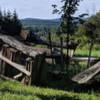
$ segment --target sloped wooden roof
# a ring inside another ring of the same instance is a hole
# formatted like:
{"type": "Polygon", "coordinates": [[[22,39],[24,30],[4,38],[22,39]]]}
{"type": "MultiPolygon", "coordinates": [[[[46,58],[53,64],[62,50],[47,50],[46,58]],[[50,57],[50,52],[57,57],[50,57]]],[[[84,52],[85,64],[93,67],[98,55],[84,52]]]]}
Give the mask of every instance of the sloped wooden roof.
{"type": "Polygon", "coordinates": [[[1,41],[6,44],[7,44],[12,47],[16,49],[29,56],[34,57],[40,54],[42,54],[46,52],[46,50],[43,51],[35,49],[31,46],[26,45],[23,43],[19,41],[15,38],[11,36],[0,34],[0,41],[1,41]]]}

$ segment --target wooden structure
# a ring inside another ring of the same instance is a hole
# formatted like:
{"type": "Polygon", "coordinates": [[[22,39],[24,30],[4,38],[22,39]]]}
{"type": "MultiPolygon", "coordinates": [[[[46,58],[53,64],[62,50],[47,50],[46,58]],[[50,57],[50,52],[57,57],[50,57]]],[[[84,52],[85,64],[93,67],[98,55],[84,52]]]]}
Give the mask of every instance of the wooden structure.
{"type": "MultiPolygon", "coordinates": [[[[44,40],[40,38],[35,34],[32,34],[30,31],[30,30],[23,28],[20,33],[20,38],[25,41],[27,42],[37,43],[35,44],[45,45],[49,47],[51,48],[49,49],[55,48],[53,47],[60,48],[61,48],[61,46],[64,48],[67,49],[67,48],[71,50],[75,51],[75,50],[77,47],[79,43],[71,40],[71,41],[68,42],[68,45],[65,41],[64,43],[63,40],[62,41],[63,42],[62,45],[61,44],[60,41],[54,42],[52,41],[51,36],[51,32],[50,34],[49,30],[47,34],[50,35],[48,37],[48,41],[44,40]],[[29,40],[32,40],[30,41],[26,40],[29,38],[29,40]],[[42,40],[40,41],[37,40],[42,40]]],[[[34,33],[34,32],[33,31],[33,33],[34,33]]],[[[30,44],[31,44],[32,43],[30,43],[30,44]]]]}
{"type": "Polygon", "coordinates": [[[27,29],[23,28],[22,29],[20,33],[20,37],[24,40],[26,40],[28,36],[29,35],[31,35],[29,33],[31,32],[27,29]]]}
{"type": "MultiPolygon", "coordinates": [[[[51,58],[55,59],[58,58],[56,59],[62,58],[60,59],[63,66],[63,61],[61,60],[67,61],[67,59],[66,55],[61,52],[59,54],[57,53],[51,54],[50,49],[34,48],[32,46],[28,46],[19,41],[15,38],[10,36],[0,34],[0,75],[2,75],[8,77],[12,79],[15,79],[21,81],[23,83],[28,84],[30,85],[35,83],[36,84],[44,81],[46,76],[46,72],[43,70],[46,69],[45,65],[45,59],[51,59],[51,58]]],[[[86,84],[93,81],[93,80],[97,80],[98,81],[100,77],[99,72],[100,74],[100,58],[91,57],[90,60],[91,61],[97,61],[99,62],[88,69],[81,73],[75,76],[72,80],[80,84],[86,84]]],[[[69,61],[87,61],[88,59],[88,57],[73,57],[69,55],[70,58],[69,61]]],[[[71,42],[71,44],[69,44],[69,49],[73,49],[74,47],[71,42]]],[[[63,47],[62,45],[62,47],[61,50],[63,47]]],[[[62,49],[61,51],[63,51],[62,49]]],[[[62,65],[61,67],[63,67],[62,65]]],[[[60,64],[60,61],[59,62],[60,64]]]]}
{"type": "Polygon", "coordinates": [[[73,81],[79,84],[90,84],[97,81],[98,82],[100,82],[100,61],[98,61],[98,62],[89,68],[82,72],[72,78],[73,81]]]}
{"type": "Polygon", "coordinates": [[[0,74],[11,78],[16,79],[26,84],[30,84],[30,85],[35,83],[36,84],[42,81],[41,80],[42,75],[41,75],[43,70],[42,70],[44,66],[45,60],[45,50],[43,51],[38,50],[33,48],[34,47],[28,46],[19,41],[13,37],[5,35],[0,34],[0,74]]]}

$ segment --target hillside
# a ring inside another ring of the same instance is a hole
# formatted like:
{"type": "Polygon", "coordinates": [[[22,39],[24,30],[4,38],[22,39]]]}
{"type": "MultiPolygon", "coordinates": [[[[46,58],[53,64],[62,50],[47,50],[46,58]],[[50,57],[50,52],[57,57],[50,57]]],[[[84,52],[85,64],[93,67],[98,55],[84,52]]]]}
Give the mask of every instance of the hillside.
{"type": "Polygon", "coordinates": [[[58,27],[60,23],[60,19],[56,19],[48,20],[41,19],[29,18],[24,18],[26,19],[21,19],[22,24],[27,27],[58,27]]]}

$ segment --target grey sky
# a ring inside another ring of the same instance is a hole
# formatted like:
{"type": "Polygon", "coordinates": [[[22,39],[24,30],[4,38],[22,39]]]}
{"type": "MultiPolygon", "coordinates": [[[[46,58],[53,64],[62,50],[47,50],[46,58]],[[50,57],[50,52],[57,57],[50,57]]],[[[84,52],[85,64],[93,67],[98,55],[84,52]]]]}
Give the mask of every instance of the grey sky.
{"type": "MultiPolygon", "coordinates": [[[[12,11],[13,11],[15,8],[20,18],[35,18],[50,19],[60,17],[57,15],[53,15],[52,13],[52,9],[53,9],[51,5],[54,4],[56,4],[61,5],[60,1],[62,0],[0,0],[0,6],[2,10],[6,9],[6,10],[8,9],[12,11]]],[[[84,1],[80,3],[79,9],[80,9],[76,14],[76,15],[79,14],[86,12],[89,12],[91,14],[95,13],[97,10],[98,12],[100,8],[99,4],[100,6],[100,0],[84,0],[84,1]]]]}

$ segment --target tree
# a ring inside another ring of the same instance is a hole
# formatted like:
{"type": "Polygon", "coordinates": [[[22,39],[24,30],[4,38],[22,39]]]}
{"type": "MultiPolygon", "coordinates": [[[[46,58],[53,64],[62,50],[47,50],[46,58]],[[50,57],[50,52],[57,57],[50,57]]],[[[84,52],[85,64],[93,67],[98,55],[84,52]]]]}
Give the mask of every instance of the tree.
{"type": "Polygon", "coordinates": [[[12,28],[12,16],[10,11],[8,10],[6,15],[5,18],[5,30],[7,34],[12,35],[13,35],[12,28]]]}
{"type": "Polygon", "coordinates": [[[15,10],[12,17],[13,26],[11,27],[13,27],[13,31],[15,35],[19,35],[20,32],[22,28],[22,26],[21,22],[18,18],[18,16],[15,10]]]}
{"type": "Polygon", "coordinates": [[[0,11],[0,30],[1,32],[3,21],[3,17],[1,9],[0,11]]]}
{"type": "MultiPolygon", "coordinates": [[[[97,36],[96,31],[97,26],[96,25],[96,24],[92,22],[94,21],[87,20],[83,25],[82,24],[80,28],[79,26],[79,28],[81,35],[82,36],[82,34],[87,37],[87,39],[90,45],[89,50],[89,57],[87,67],[91,66],[90,65],[90,59],[92,52],[93,46],[95,42],[97,36]]],[[[84,37],[82,37],[82,38],[83,38],[84,37]]]]}
{"type": "Polygon", "coordinates": [[[4,10],[3,14],[2,23],[2,31],[1,29],[2,33],[7,33],[6,29],[7,23],[7,14],[5,10],[4,10]]]}
{"type": "Polygon", "coordinates": [[[100,39],[100,12],[97,13],[97,14],[90,17],[85,20],[87,21],[82,24],[80,24],[80,25],[77,32],[78,34],[86,36],[89,41],[92,37],[93,40],[97,40],[100,39]]]}
{"type": "MultiPolygon", "coordinates": [[[[75,24],[76,26],[75,22],[76,18],[73,16],[77,10],[79,5],[79,2],[83,0],[62,0],[61,3],[62,1],[63,5],[61,9],[59,10],[57,9],[57,5],[51,5],[55,8],[54,9],[53,13],[57,13],[62,15],[61,18],[61,22],[59,30],[60,35],[61,34],[66,34],[67,36],[66,41],[67,45],[66,43],[67,47],[67,57],[70,58],[68,56],[69,52],[69,48],[68,48],[70,37],[74,32],[75,30],[75,24]]],[[[67,62],[67,65],[69,65],[69,59],[67,62]]],[[[62,36],[61,39],[62,41],[62,36]]]]}
{"type": "MultiPolygon", "coordinates": [[[[60,35],[61,34],[66,34],[67,36],[67,46],[69,41],[70,40],[70,36],[74,34],[75,32],[75,31],[77,24],[76,20],[78,20],[82,22],[81,17],[82,17],[86,14],[83,15],[82,13],[82,15],[78,17],[74,17],[74,15],[78,8],[79,4],[80,1],[83,1],[81,0],[65,0],[60,1],[64,4],[63,5],[61,9],[59,10],[57,9],[57,5],[51,5],[55,8],[54,9],[53,13],[58,13],[59,15],[59,12],[62,16],[61,17],[61,22],[59,30],[60,35]]],[[[68,51],[67,49],[67,53],[68,55],[68,51]]]]}
{"type": "Polygon", "coordinates": [[[11,36],[15,35],[19,35],[20,32],[22,28],[22,26],[21,22],[18,18],[16,11],[14,11],[13,15],[8,9],[7,13],[4,9],[3,15],[1,10],[0,9],[0,25],[1,29],[0,27],[1,32],[8,35],[13,35],[11,36]]]}
{"type": "Polygon", "coordinates": [[[89,23],[86,23],[84,24],[86,28],[86,34],[88,37],[90,43],[89,56],[87,67],[90,67],[90,59],[93,47],[95,39],[96,39],[96,35],[94,33],[96,29],[96,26],[94,24],[87,22],[89,23]]]}
{"type": "MultiPolygon", "coordinates": [[[[79,2],[83,0],[63,0],[61,1],[64,5],[60,8],[62,9],[60,10],[57,9],[57,5],[52,5],[54,8],[53,13],[57,13],[62,15],[61,18],[60,31],[61,35],[62,33],[66,34],[70,34],[70,36],[73,32],[74,34],[75,24],[75,20],[77,19],[81,19],[79,17],[75,17],[73,16],[77,10],[78,5],[79,7],[79,2]]],[[[81,15],[80,17],[82,17],[81,15]]]]}

